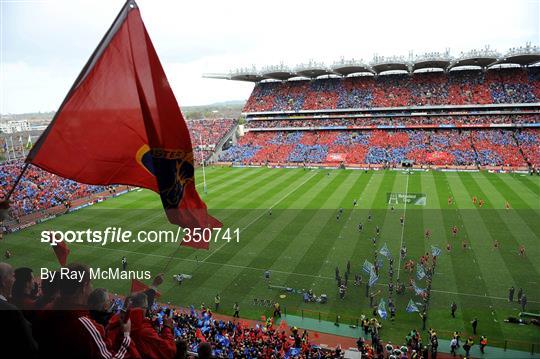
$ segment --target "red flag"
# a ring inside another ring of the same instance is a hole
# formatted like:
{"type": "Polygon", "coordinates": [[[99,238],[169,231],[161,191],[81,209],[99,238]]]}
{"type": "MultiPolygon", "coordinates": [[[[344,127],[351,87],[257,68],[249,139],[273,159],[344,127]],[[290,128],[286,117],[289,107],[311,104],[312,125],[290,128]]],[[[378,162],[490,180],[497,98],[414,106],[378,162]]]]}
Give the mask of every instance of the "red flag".
{"type": "MultiPolygon", "coordinates": [[[[149,289],[151,288],[142,282],[136,279],[132,279],[131,286],[131,293],[143,292],[149,289]]],[[[156,296],[158,297],[162,296],[161,295],[159,291],[156,291],[156,296]]]]}
{"type": "Polygon", "coordinates": [[[287,331],[288,329],[288,325],[286,321],[285,320],[281,320],[278,329],[279,332],[283,331],[287,331]]]}
{"type": "MultiPolygon", "coordinates": [[[[155,50],[141,18],[137,4],[133,1],[127,1],[114,22],[94,52],[71,88],[52,121],[31,150],[26,161],[52,173],[84,183],[97,185],[124,184],[144,187],[159,193],[169,221],[185,228],[220,227],[221,223],[209,215],[205,204],[198,195],[195,186],[192,146],[188,129],[155,50]]],[[[208,242],[182,242],[196,248],[208,248],[208,242]]]]}
{"type": "MultiPolygon", "coordinates": [[[[70,250],[65,242],[66,241],[57,241],[55,245],[51,245],[59,263],[62,267],[65,267],[67,263],[67,258],[70,252],[70,250]]],[[[53,234],[49,234],[48,239],[49,243],[51,241],[52,235],[53,234]]]]}
{"type": "Polygon", "coordinates": [[[206,342],[206,339],[199,328],[196,331],[195,335],[196,337],[197,338],[201,340],[201,342],[206,342]]]}
{"type": "Polygon", "coordinates": [[[70,252],[70,250],[67,246],[67,244],[63,241],[62,241],[53,246],[52,246],[59,263],[62,267],[65,267],[67,262],[67,258],[70,252]]]}

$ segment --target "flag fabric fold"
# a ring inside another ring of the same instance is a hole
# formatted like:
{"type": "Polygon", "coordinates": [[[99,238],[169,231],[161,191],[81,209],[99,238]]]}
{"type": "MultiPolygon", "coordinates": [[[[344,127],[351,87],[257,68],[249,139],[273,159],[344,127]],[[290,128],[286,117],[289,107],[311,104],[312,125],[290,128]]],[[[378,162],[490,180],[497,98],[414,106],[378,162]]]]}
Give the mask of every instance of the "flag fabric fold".
{"type": "Polygon", "coordinates": [[[417,267],[417,279],[419,280],[423,279],[426,275],[424,267],[420,264],[418,264],[417,267]]]}
{"type": "Polygon", "coordinates": [[[67,263],[67,258],[70,252],[70,250],[67,246],[67,244],[63,241],[62,241],[53,246],[53,248],[54,252],[58,260],[59,264],[63,267],[65,267],[67,263]]]}
{"type": "Polygon", "coordinates": [[[366,272],[366,274],[370,274],[372,270],[373,266],[373,264],[366,260],[365,261],[362,267],[364,272],[366,272]]]}
{"type": "Polygon", "coordinates": [[[415,291],[416,295],[423,295],[423,294],[425,291],[425,289],[423,289],[417,286],[415,282],[413,282],[413,287],[415,291]]]}
{"type": "Polygon", "coordinates": [[[374,285],[377,282],[378,278],[378,277],[375,272],[374,268],[373,268],[370,273],[369,281],[369,285],[370,287],[374,285]]]}
{"type": "MultiPolygon", "coordinates": [[[[128,1],[77,78],[50,124],[31,149],[26,161],[55,174],[83,183],[98,185],[123,184],[147,188],[159,193],[168,221],[186,228],[207,228],[220,227],[221,223],[209,215],[205,204],[199,196],[195,187],[193,155],[189,131],[141,17],[135,1],[128,1]]],[[[183,242],[183,244],[197,248],[208,248],[208,242],[183,242]]]]}
{"type": "Polygon", "coordinates": [[[206,339],[204,335],[202,334],[201,329],[197,328],[195,335],[201,342],[205,343],[206,341],[206,339]]]}
{"type": "MultiPolygon", "coordinates": [[[[144,292],[149,289],[150,289],[150,287],[142,282],[136,279],[132,279],[130,293],[144,292]]],[[[156,291],[156,296],[158,297],[162,296],[161,295],[159,291],[156,291]]]]}
{"type": "Polygon", "coordinates": [[[417,306],[413,301],[411,298],[406,308],[406,312],[410,313],[415,312],[419,312],[419,310],[417,306]]]}
{"type": "MultiPolygon", "coordinates": [[[[60,265],[63,267],[65,267],[67,263],[67,259],[69,254],[70,254],[70,250],[67,245],[65,241],[58,241],[58,242],[50,244],[60,265]]],[[[50,234],[49,238],[49,242],[51,241],[52,237],[50,234]]]]}
{"type": "Polygon", "coordinates": [[[381,299],[378,306],[377,312],[382,319],[386,319],[387,317],[387,312],[386,310],[385,303],[384,299],[381,298],[381,299]]]}
{"type": "Polygon", "coordinates": [[[387,258],[389,258],[391,256],[390,252],[386,243],[385,242],[383,246],[380,250],[379,253],[387,258]]]}
{"type": "Polygon", "coordinates": [[[437,257],[438,255],[439,257],[442,252],[443,251],[439,248],[435,246],[431,245],[431,250],[432,256],[437,257]]]}

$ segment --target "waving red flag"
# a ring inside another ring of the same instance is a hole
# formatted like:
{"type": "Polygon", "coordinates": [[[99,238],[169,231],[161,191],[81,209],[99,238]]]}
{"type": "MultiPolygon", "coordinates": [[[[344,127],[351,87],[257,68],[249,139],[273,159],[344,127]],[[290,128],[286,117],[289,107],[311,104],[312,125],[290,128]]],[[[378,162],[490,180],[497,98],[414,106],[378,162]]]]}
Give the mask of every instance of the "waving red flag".
{"type": "MultiPolygon", "coordinates": [[[[27,161],[52,173],[84,183],[97,185],[124,184],[144,187],[159,193],[169,221],[185,228],[204,228],[221,226],[220,222],[208,215],[207,208],[195,189],[193,154],[189,132],[181,112],[142,20],[136,2],[129,0],[125,5],[74,83],[48,128],[44,132],[28,155],[27,161]]],[[[191,242],[183,244],[198,248],[208,248],[208,244],[202,241],[198,243],[191,242]]]]}
{"type": "MultiPolygon", "coordinates": [[[[151,288],[142,282],[136,279],[132,279],[131,286],[131,293],[143,292],[149,289],[151,288]]],[[[158,297],[162,296],[161,295],[159,291],[156,291],[156,296],[158,297]]]]}
{"type": "Polygon", "coordinates": [[[53,249],[60,265],[63,267],[65,267],[67,263],[67,258],[70,252],[70,250],[67,246],[67,244],[63,241],[60,242],[56,244],[58,245],[53,246],[53,249]]]}
{"type": "MultiPolygon", "coordinates": [[[[67,263],[67,258],[70,252],[70,250],[67,246],[67,244],[63,241],[58,241],[51,245],[59,263],[62,267],[65,267],[67,263]]],[[[48,241],[50,242],[52,238],[52,234],[48,236],[48,241]]]]}
{"type": "Polygon", "coordinates": [[[206,340],[205,336],[204,336],[199,328],[198,327],[195,334],[196,338],[197,338],[202,342],[206,342],[206,340]]]}

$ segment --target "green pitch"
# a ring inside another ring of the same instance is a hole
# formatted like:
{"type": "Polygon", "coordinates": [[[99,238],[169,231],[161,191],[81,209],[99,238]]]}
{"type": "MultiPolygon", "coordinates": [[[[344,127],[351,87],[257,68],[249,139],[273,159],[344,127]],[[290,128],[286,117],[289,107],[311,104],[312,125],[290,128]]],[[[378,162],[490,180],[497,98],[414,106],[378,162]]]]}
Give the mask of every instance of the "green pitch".
{"type": "MultiPolygon", "coordinates": [[[[122,255],[128,258],[128,270],[150,270],[154,275],[165,269],[166,280],[161,289],[161,301],[185,306],[205,303],[212,306],[215,293],[221,294],[221,313],[232,315],[233,302],[239,301],[241,317],[256,319],[271,314],[271,309],[253,305],[253,298],[278,301],[287,314],[302,315],[332,321],[340,314],[342,323],[353,324],[363,314],[372,317],[364,286],[353,286],[355,272],[361,274],[364,282],[368,279],[361,267],[365,259],[373,261],[373,251],[387,244],[395,260],[395,275],[407,284],[411,275],[403,270],[403,262],[398,260],[401,242],[408,247],[408,258],[416,260],[434,244],[443,250],[437,265],[427,326],[435,328],[441,339],[448,339],[455,329],[467,335],[472,332],[470,321],[478,316],[478,332],[488,336],[490,345],[503,346],[508,339],[508,347],[529,350],[533,342],[539,348],[540,328],[531,325],[520,326],[503,322],[509,316],[518,316],[519,304],[506,301],[510,285],[523,289],[529,300],[528,311],[540,312],[540,178],[516,174],[467,173],[375,171],[244,168],[207,168],[208,194],[202,194],[202,177],[199,171],[198,189],[214,215],[227,227],[240,229],[240,242],[219,240],[208,251],[179,247],[175,244],[138,243],[98,245],[92,244],[71,244],[70,262],[81,262],[96,267],[119,267],[122,255]],[[271,285],[313,290],[316,295],[327,293],[329,300],[327,304],[303,303],[302,296],[268,288],[262,274],[271,269],[271,285]],[[352,266],[345,300],[339,300],[334,275],[336,265],[343,274],[349,259],[352,266]],[[171,277],[178,273],[192,274],[192,278],[179,285],[171,277]],[[416,195],[408,202],[403,195],[393,199],[393,211],[388,203],[392,193],[416,195]],[[453,300],[458,304],[457,318],[451,319],[449,307],[453,300]],[[382,230],[375,247],[372,241],[377,224],[382,230]],[[486,202],[481,209],[472,203],[473,195],[486,202]],[[518,256],[519,244],[525,245],[526,257],[518,256]],[[455,225],[460,229],[457,238],[452,238],[451,229],[455,225]],[[462,240],[470,244],[471,249],[462,250],[462,240]],[[431,239],[424,239],[425,229],[431,230],[431,239]],[[339,208],[345,209],[340,219],[335,219],[339,208]],[[498,251],[492,247],[495,240],[501,242],[498,251]],[[405,226],[400,225],[399,216],[405,216],[405,226]],[[453,197],[455,203],[448,205],[448,196],[453,197]],[[358,223],[365,224],[362,233],[358,229],[358,223]],[[511,209],[505,209],[505,200],[510,203],[511,209]],[[374,217],[370,223],[367,219],[368,212],[374,217]],[[453,249],[446,251],[447,242],[453,249]]],[[[52,250],[39,241],[40,230],[101,229],[112,225],[134,231],[176,228],[166,223],[158,195],[145,190],[134,192],[58,218],[5,237],[0,244],[0,250],[11,249],[15,256],[8,261],[15,266],[31,266],[38,275],[40,267],[57,268],[57,263],[52,250]]],[[[405,313],[408,300],[421,301],[407,289],[406,294],[397,297],[397,316],[395,322],[383,321],[382,339],[400,343],[409,329],[422,327],[418,313],[405,313]]],[[[94,286],[103,286],[118,294],[127,294],[130,284],[128,280],[95,281],[94,286]]],[[[388,264],[386,259],[376,289],[381,291],[377,299],[387,298],[388,264]]],[[[416,281],[420,287],[425,287],[424,281],[416,281]]]]}

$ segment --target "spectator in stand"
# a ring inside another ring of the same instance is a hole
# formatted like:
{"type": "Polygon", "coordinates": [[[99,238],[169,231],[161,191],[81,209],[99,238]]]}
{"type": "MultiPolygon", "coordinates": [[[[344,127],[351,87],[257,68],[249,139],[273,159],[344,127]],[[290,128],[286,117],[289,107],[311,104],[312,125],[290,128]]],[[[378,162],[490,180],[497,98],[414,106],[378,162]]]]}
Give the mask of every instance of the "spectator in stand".
{"type": "Polygon", "coordinates": [[[331,119],[323,118],[303,119],[299,118],[284,120],[254,119],[248,120],[245,126],[250,129],[300,129],[317,128],[322,129],[327,128],[346,129],[352,127],[395,126],[428,125],[449,125],[460,126],[465,124],[469,125],[510,124],[519,124],[540,123],[540,115],[521,114],[517,113],[514,115],[498,115],[486,114],[482,115],[476,114],[456,116],[440,115],[435,114],[431,116],[420,116],[410,114],[406,116],[380,115],[375,115],[367,117],[361,114],[356,118],[343,118],[343,115],[330,115],[336,117],[331,119]]]}
{"type": "Polygon", "coordinates": [[[67,267],[71,273],[79,273],[81,278],[62,278],[60,282],[60,297],[53,307],[57,310],[47,314],[46,321],[36,332],[41,336],[38,340],[40,348],[40,356],[44,357],[65,358],[119,358],[123,358],[127,352],[131,342],[131,324],[129,320],[121,325],[121,343],[112,343],[103,326],[92,319],[87,304],[89,295],[92,291],[92,286],[89,276],[89,267],[78,264],[69,264],[67,267]]]}
{"type": "Polygon", "coordinates": [[[174,338],[174,327],[172,315],[166,315],[162,317],[161,330],[159,335],[154,328],[151,320],[147,318],[148,299],[146,293],[136,293],[131,299],[131,304],[130,317],[132,328],[131,333],[132,339],[140,355],[144,358],[173,358],[176,354],[176,344],[174,338]]]}
{"type": "Polygon", "coordinates": [[[200,344],[197,350],[198,358],[201,359],[209,359],[213,357],[212,354],[212,349],[211,345],[207,342],[204,342],[200,344]]]}
{"type": "MultiPolygon", "coordinates": [[[[11,198],[11,216],[17,218],[24,215],[43,210],[56,206],[63,205],[70,201],[106,191],[106,187],[81,184],[71,180],[65,179],[42,170],[31,165],[26,172],[11,198]]],[[[0,198],[4,197],[13,184],[20,173],[24,165],[23,161],[17,160],[0,164],[0,198]]]]}
{"type": "Polygon", "coordinates": [[[423,165],[452,166],[497,166],[526,167],[529,162],[533,167],[540,162],[539,130],[530,129],[525,132],[508,130],[472,130],[443,129],[433,130],[408,129],[410,130],[334,131],[302,131],[248,132],[239,142],[221,155],[221,160],[238,163],[263,165],[268,163],[281,164],[286,163],[297,164],[343,162],[347,164],[371,164],[389,166],[399,165],[403,161],[411,161],[416,164],[423,165]]]}
{"type": "Polygon", "coordinates": [[[59,295],[59,280],[60,276],[57,271],[52,273],[54,273],[54,279],[41,281],[41,294],[36,300],[34,307],[37,311],[44,310],[50,310],[53,308],[54,302],[58,299],[59,295]]]}
{"type": "Polygon", "coordinates": [[[203,159],[206,160],[212,155],[215,147],[225,134],[226,135],[236,125],[236,121],[232,119],[201,119],[199,120],[188,120],[187,123],[191,138],[192,145],[194,150],[194,156],[195,164],[197,165],[201,163],[203,159]]]}
{"type": "Polygon", "coordinates": [[[258,83],[255,87],[243,110],[244,112],[287,111],[361,108],[439,105],[489,104],[508,103],[531,103],[539,101],[539,68],[516,68],[496,69],[485,72],[474,70],[467,70],[446,72],[416,73],[411,76],[404,74],[385,74],[377,77],[367,76],[321,79],[310,81],[298,81],[258,83]]]}
{"type": "Polygon", "coordinates": [[[22,267],[15,270],[15,281],[13,285],[11,302],[19,308],[24,311],[29,310],[33,310],[35,304],[37,292],[37,285],[34,280],[31,268],[22,267]]]}
{"type": "Polygon", "coordinates": [[[8,263],[0,263],[0,311],[2,319],[0,322],[0,337],[3,343],[0,352],[2,358],[37,358],[38,348],[37,344],[32,336],[31,324],[27,321],[19,309],[14,305],[9,303],[8,300],[11,296],[13,284],[15,280],[15,274],[13,268],[8,263]]]}

